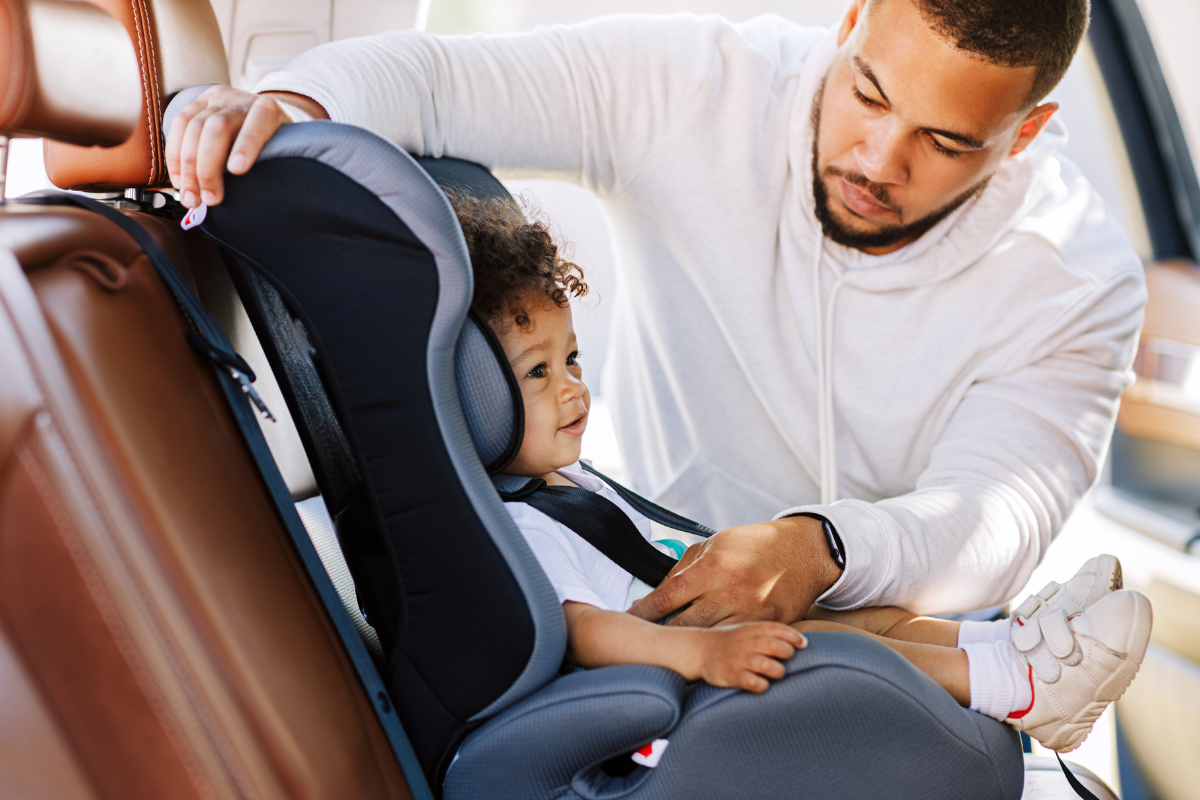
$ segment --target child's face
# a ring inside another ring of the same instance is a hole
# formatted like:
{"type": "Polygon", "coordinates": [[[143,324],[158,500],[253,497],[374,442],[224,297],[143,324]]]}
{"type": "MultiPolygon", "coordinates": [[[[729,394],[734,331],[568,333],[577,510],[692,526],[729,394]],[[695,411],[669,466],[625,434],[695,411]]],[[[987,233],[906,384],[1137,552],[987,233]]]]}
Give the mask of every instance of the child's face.
{"type": "Polygon", "coordinates": [[[561,308],[547,298],[529,298],[526,303],[529,320],[527,327],[511,323],[505,330],[496,331],[520,387],[524,404],[525,421],[524,438],[518,455],[505,471],[510,474],[538,477],[574,463],[580,458],[582,436],[586,428],[591,396],[583,382],[570,308],[561,308]]]}

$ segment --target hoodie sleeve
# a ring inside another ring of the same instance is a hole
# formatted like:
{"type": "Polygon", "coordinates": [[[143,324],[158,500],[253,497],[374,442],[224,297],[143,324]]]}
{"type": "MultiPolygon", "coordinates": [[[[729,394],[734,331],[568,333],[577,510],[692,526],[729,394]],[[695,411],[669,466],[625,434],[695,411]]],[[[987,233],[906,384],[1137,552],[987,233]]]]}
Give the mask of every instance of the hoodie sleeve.
{"type": "Polygon", "coordinates": [[[911,493],[873,503],[854,500],[789,509],[776,518],[807,511],[825,515],[837,528],[846,548],[847,567],[842,577],[818,602],[833,609],[894,605],[919,613],[961,612],[1004,604],[1022,588],[1063,524],[1098,477],[1112,433],[1121,392],[1132,382],[1131,368],[1146,295],[1140,264],[1096,285],[1044,342],[1042,357],[1022,363],[1001,376],[972,385],[931,453],[930,462],[911,493]]]}
{"type": "Polygon", "coordinates": [[[333,42],[306,52],[255,86],[256,91],[290,91],[320,102],[333,120],[363,126],[417,155],[440,156],[446,153],[510,173],[575,181],[600,194],[615,192],[632,179],[655,148],[682,121],[721,68],[722,52],[751,48],[732,26],[716,17],[627,15],[602,18],[575,26],[543,27],[529,33],[506,35],[437,36],[409,30],[333,42]]]}

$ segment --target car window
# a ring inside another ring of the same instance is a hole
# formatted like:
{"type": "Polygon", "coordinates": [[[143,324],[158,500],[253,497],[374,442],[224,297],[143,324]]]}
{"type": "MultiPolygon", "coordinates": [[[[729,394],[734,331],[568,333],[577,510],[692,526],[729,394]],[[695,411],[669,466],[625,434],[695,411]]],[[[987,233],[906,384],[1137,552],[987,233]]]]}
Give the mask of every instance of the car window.
{"type": "Polygon", "coordinates": [[[1194,166],[1200,153],[1200,85],[1194,78],[1200,71],[1200,49],[1197,45],[1197,34],[1200,30],[1200,3],[1195,0],[1137,0],[1142,13],[1183,128],[1194,166]]]}
{"type": "Polygon", "coordinates": [[[1067,127],[1070,136],[1062,154],[1080,168],[1111,210],[1144,261],[1152,258],[1151,243],[1132,169],[1109,94],[1107,90],[1094,51],[1085,38],[1075,59],[1061,83],[1051,93],[1048,99],[1061,103],[1058,114],[1067,127]]]}

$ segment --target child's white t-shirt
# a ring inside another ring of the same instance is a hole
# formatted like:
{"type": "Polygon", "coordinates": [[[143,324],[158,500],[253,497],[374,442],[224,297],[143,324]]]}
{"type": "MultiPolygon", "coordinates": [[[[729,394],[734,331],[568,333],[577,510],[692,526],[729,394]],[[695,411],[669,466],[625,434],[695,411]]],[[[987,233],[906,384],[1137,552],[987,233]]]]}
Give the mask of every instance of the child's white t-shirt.
{"type": "MultiPolygon", "coordinates": [[[[604,610],[625,611],[632,599],[630,593],[634,578],[577,534],[537,509],[519,501],[505,503],[506,508],[550,581],[560,602],[571,601],[588,604],[604,610]]],[[[604,482],[587,472],[577,462],[556,472],[582,488],[595,492],[616,504],[630,519],[647,540],[651,540],[652,528],[650,520],[634,509],[604,482]]]]}

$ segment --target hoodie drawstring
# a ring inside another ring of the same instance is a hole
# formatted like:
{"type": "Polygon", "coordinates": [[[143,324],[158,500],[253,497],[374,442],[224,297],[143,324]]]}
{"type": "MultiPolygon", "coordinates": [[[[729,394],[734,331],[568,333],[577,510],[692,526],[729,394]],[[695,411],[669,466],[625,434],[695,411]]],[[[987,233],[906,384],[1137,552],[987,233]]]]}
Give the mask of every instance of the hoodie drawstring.
{"type": "Polygon", "coordinates": [[[813,303],[816,334],[818,385],[818,431],[820,488],[822,505],[832,504],[838,497],[837,461],[835,447],[835,427],[833,407],[833,360],[834,316],[836,297],[844,284],[840,270],[835,267],[836,278],[824,308],[821,302],[821,266],[823,251],[823,232],[818,230],[815,240],[813,271],[813,303]]]}

